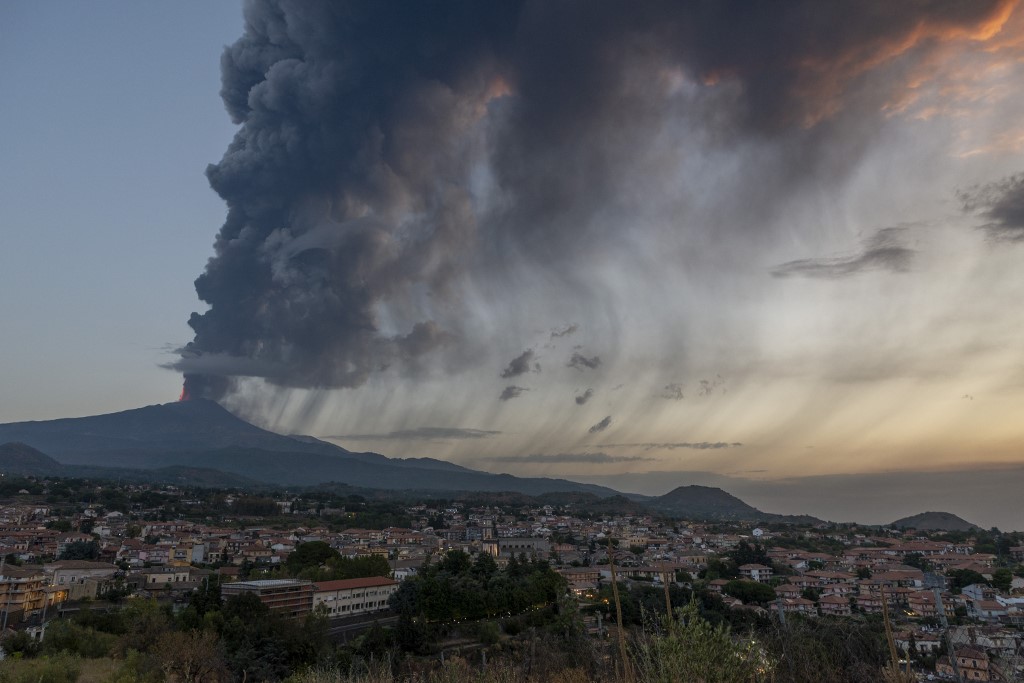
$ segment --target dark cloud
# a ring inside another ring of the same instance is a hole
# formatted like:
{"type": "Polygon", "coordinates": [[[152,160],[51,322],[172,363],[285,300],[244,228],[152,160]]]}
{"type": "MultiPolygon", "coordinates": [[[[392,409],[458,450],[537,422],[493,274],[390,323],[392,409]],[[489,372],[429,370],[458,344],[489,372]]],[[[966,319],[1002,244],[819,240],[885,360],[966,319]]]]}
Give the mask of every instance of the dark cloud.
{"type": "Polygon", "coordinates": [[[803,259],[788,262],[775,267],[772,271],[773,277],[801,277],[823,279],[838,279],[852,276],[871,271],[884,271],[900,273],[908,271],[916,251],[903,245],[905,228],[886,228],[878,231],[865,244],[862,252],[847,256],[803,259]]]}
{"type": "Polygon", "coordinates": [[[533,363],[535,353],[532,349],[528,349],[519,356],[510,361],[508,365],[501,373],[501,378],[512,378],[526,373],[532,370],[539,371],[540,369],[539,365],[533,363]]]}
{"type": "Polygon", "coordinates": [[[699,396],[709,396],[714,393],[716,389],[725,384],[725,380],[720,375],[716,375],[713,379],[702,379],[699,381],[697,391],[699,396]]]}
{"type": "Polygon", "coordinates": [[[401,430],[376,434],[356,434],[331,436],[326,438],[337,440],[352,440],[365,441],[388,440],[415,440],[434,441],[487,439],[502,433],[498,431],[440,427],[423,427],[415,429],[401,430]]]}
{"type": "Polygon", "coordinates": [[[574,323],[558,329],[552,330],[550,334],[550,339],[560,338],[574,334],[578,329],[578,325],[574,323]]]}
{"type": "Polygon", "coordinates": [[[678,401],[684,399],[683,385],[680,383],[672,383],[664,386],[661,397],[666,399],[678,401]]]}
{"type": "Polygon", "coordinates": [[[591,369],[597,369],[601,364],[601,360],[599,356],[587,357],[578,352],[574,352],[567,364],[567,367],[571,367],[578,370],[591,369]]]}
{"type": "Polygon", "coordinates": [[[575,400],[576,404],[581,406],[587,403],[591,399],[594,394],[593,389],[589,388],[582,394],[575,396],[575,400]]]}
{"type": "Polygon", "coordinates": [[[743,443],[735,442],[663,442],[658,443],[654,442],[645,442],[647,443],[598,444],[599,447],[608,448],[640,448],[646,450],[654,450],[658,449],[669,450],[685,449],[702,450],[713,450],[742,447],[743,443]]]}
{"type": "Polygon", "coordinates": [[[539,454],[521,455],[499,456],[492,459],[501,462],[507,462],[537,464],[608,464],[630,462],[650,461],[654,459],[640,456],[615,456],[600,452],[584,452],[579,453],[539,454]]]}
{"type": "Polygon", "coordinates": [[[609,427],[612,421],[612,416],[607,416],[599,422],[591,427],[588,431],[591,435],[592,434],[598,433],[603,431],[609,427]]]}
{"type": "Polygon", "coordinates": [[[957,193],[958,198],[962,201],[964,210],[978,214],[990,221],[982,226],[993,238],[1011,241],[1024,241],[1024,174],[1018,174],[1000,181],[970,188],[957,193]]]}
{"type": "MultiPolygon", "coordinates": [[[[743,141],[780,133],[795,150],[779,162],[776,177],[816,178],[833,166],[856,164],[859,138],[827,154],[818,150],[825,129],[855,108],[861,131],[873,129],[862,119],[877,115],[891,88],[869,76],[903,54],[923,61],[945,38],[972,36],[1000,15],[1006,0],[892,2],[888,0],[799,0],[791,3],[567,2],[433,0],[411,3],[316,0],[253,0],[244,4],[245,32],[222,56],[222,100],[238,131],[221,160],[206,170],[211,185],[228,207],[205,271],[194,281],[198,297],[209,307],[187,321],[195,334],[173,366],[185,374],[188,393],[216,398],[232,390],[235,377],[258,377],[279,386],[311,388],[358,387],[384,368],[413,369],[444,353],[454,367],[470,356],[457,349],[473,326],[457,297],[459,277],[470,267],[486,273],[505,267],[509,255],[542,265],[565,259],[599,239],[594,217],[631,215],[635,200],[619,186],[664,123],[682,112],[705,124],[712,139],[743,141]],[[485,165],[502,200],[495,208],[480,209],[471,193],[472,179],[485,165]]],[[[910,256],[906,249],[885,247],[833,262],[793,262],[779,272],[830,278],[868,267],[901,268],[910,256]]],[[[995,222],[1013,223],[1003,205],[991,206],[995,222]]]]}
{"type": "Polygon", "coordinates": [[[519,397],[522,393],[529,390],[528,388],[510,385],[503,390],[499,397],[500,400],[505,401],[519,397]]]}

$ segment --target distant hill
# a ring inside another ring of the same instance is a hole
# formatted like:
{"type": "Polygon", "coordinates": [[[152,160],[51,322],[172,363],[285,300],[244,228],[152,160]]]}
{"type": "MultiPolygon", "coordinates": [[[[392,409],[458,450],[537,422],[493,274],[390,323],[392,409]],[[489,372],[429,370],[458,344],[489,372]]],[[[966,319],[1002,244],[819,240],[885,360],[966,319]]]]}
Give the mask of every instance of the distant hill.
{"type": "Polygon", "coordinates": [[[659,512],[694,520],[725,521],[767,521],[797,524],[817,524],[823,521],[810,515],[780,515],[761,511],[722,489],[713,487],[692,485],[679,487],[662,496],[638,501],[642,505],[659,512]]]}
{"type": "Polygon", "coordinates": [[[651,508],[674,515],[694,519],[721,520],[757,520],[773,516],[760,511],[721,489],[712,487],[691,485],[679,487],[662,496],[650,500],[646,503],[651,508]]]}
{"type": "MultiPolygon", "coordinates": [[[[89,468],[122,468],[121,478],[138,478],[127,470],[157,470],[161,468],[185,468],[176,474],[195,480],[200,470],[210,470],[197,479],[214,482],[213,470],[230,476],[219,478],[225,482],[240,481],[281,486],[306,486],[332,482],[373,489],[501,492],[510,491],[533,495],[556,491],[587,492],[603,498],[618,494],[613,489],[561,479],[527,478],[481,472],[432,458],[390,458],[374,453],[356,453],[310,436],[283,436],[243,421],[213,401],[196,399],[95,416],[0,425],[0,442],[19,442],[52,456],[66,476],[102,476],[89,468]]],[[[34,473],[41,476],[50,473],[37,468],[34,473]]]]}
{"type": "Polygon", "coordinates": [[[981,529],[976,525],[971,523],[954,514],[947,512],[926,512],[907,517],[895,521],[889,526],[897,528],[942,531],[969,531],[981,529]]]}
{"type": "Polygon", "coordinates": [[[0,444],[0,472],[20,476],[37,476],[56,475],[62,470],[62,465],[57,461],[36,449],[23,443],[12,442],[0,444]]]}

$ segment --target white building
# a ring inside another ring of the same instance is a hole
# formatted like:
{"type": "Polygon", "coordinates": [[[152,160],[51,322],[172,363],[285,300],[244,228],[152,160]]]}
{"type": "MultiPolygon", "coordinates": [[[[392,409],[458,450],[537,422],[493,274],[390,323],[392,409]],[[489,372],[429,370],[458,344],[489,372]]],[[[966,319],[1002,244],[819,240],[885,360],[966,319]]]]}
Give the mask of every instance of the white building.
{"type": "Polygon", "coordinates": [[[349,616],[383,611],[388,609],[388,598],[397,591],[399,582],[385,577],[362,578],[319,582],[314,583],[314,609],[323,604],[327,611],[327,615],[331,617],[349,616]]]}

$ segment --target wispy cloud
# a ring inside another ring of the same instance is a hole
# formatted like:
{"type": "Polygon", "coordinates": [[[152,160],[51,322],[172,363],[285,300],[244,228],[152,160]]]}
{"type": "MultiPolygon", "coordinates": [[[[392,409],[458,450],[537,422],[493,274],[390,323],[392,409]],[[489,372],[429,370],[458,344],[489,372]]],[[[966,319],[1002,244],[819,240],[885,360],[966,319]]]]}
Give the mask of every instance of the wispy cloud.
{"type": "Polygon", "coordinates": [[[578,329],[578,325],[574,323],[575,324],[570,324],[562,328],[558,328],[550,332],[550,339],[565,337],[574,334],[578,329]]]}
{"type": "Polygon", "coordinates": [[[608,464],[628,462],[651,461],[655,459],[641,456],[616,456],[601,452],[584,452],[580,453],[537,454],[521,455],[497,456],[494,460],[502,462],[541,464],[608,464]]]}
{"type": "Polygon", "coordinates": [[[529,388],[511,385],[503,390],[499,397],[500,400],[505,401],[519,397],[522,393],[529,390],[529,388]]]}
{"type": "Polygon", "coordinates": [[[535,353],[532,349],[528,349],[509,362],[508,366],[503,370],[500,376],[503,378],[512,378],[527,373],[532,369],[536,371],[540,371],[540,365],[532,363],[535,353]]]}
{"type": "Polygon", "coordinates": [[[903,244],[905,228],[892,227],[879,230],[865,243],[861,253],[844,256],[802,259],[786,262],[775,267],[771,274],[776,278],[799,277],[818,279],[839,279],[870,271],[907,272],[916,252],[903,244]]]}
{"type": "Polygon", "coordinates": [[[485,439],[500,435],[500,431],[470,429],[446,427],[423,427],[415,429],[398,430],[385,433],[337,435],[326,437],[330,439],[362,441],[409,440],[435,441],[485,439]]]}
{"type": "Polygon", "coordinates": [[[599,356],[594,356],[589,358],[578,352],[574,352],[567,364],[567,367],[571,367],[578,370],[591,369],[597,369],[601,364],[601,360],[599,356]]]}
{"type": "Polygon", "coordinates": [[[653,450],[657,449],[670,450],[684,449],[703,450],[710,450],[742,447],[744,445],[739,442],[646,442],[642,443],[609,443],[597,444],[600,448],[639,448],[645,450],[653,450]]]}
{"type": "Polygon", "coordinates": [[[584,393],[575,397],[575,401],[577,405],[583,405],[587,403],[592,397],[594,393],[593,389],[588,388],[584,393]]]}
{"type": "Polygon", "coordinates": [[[1018,174],[997,182],[976,186],[957,193],[965,211],[977,213],[990,221],[982,226],[993,238],[1012,241],[1024,241],[1024,174],[1018,174]]]}
{"type": "Polygon", "coordinates": [[[612,421],[612,416],[607,416],[596,424],[591,427],[588,431],[592,434],[601,432],[608,428],[612,421]]]}
{"type": "Polygon", "coordinates": [[[680,383],[671,383],[664,386],[661,395],[662,398],[678,401],[684,399],[683,385],[680,383]]]}

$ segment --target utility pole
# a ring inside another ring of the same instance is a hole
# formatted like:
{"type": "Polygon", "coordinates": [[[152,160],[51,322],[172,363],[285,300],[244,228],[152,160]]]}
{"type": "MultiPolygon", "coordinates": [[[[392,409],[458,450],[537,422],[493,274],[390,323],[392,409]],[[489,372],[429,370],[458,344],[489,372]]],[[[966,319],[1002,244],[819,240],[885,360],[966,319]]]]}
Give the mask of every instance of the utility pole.
{"type": "Polygon", "coordinates": [[[608,552],[614,603],[615,601],[617,626],[619,646],[623,669],[624,677],[627,683],[632,683],[633,679],[625,641],[622,616],[621,605],[617,583],[617,576],[615,566],[613,546],[609,535],[608,540],[608,552]]]}

